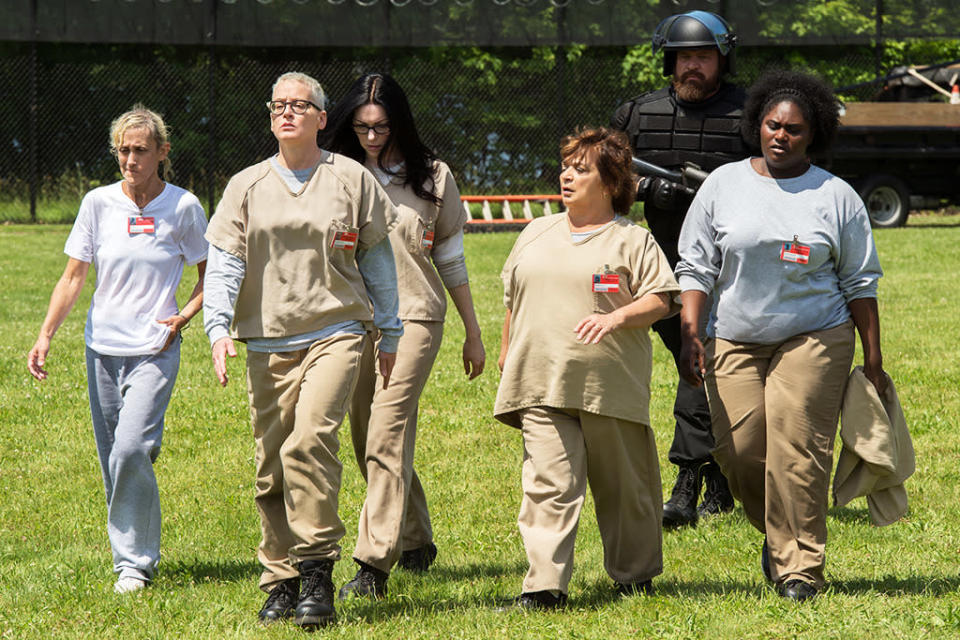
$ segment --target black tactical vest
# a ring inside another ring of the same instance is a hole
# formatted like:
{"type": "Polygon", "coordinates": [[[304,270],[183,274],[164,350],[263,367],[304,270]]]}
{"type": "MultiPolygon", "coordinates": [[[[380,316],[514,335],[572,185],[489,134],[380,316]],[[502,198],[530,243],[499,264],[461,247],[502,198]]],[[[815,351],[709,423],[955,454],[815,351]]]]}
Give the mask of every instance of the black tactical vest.
{"type": "Polygon", "coordinates": [[[745,158],[750,154],[740,135],[740,119],[746,94],[741,88],[724,83],[718,92],[703,102],[693,103],[678,100],[671,87],[645,93],[622,105],[613,116],[611,126],[627,133],[636,157],[669,169],[675,169],[687,162],[693,162],[706,171],[711,171],[723,164],[745,158]]]}

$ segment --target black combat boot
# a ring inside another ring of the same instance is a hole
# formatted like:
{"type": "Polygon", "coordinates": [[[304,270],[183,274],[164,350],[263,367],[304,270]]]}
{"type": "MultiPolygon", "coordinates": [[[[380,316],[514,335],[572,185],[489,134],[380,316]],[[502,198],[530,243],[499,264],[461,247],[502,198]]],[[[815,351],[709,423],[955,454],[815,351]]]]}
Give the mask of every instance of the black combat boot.
{"type": "Polygon", "coordinates": [[[355,560],[359,566],[358,570],[354,578],[343,585],[339,591],[338,598],[344,600],[351,596],[362,597],[370,597],[374,599],[380,599],[386,596],[387,590],[387,582],[389,574],[359,560],[355,560]]]}
{"type": "Polygon", "coordinates": [[[564,607],[567,601],[567,594],[561,592],[557,595],[553,595],[548,589],[543,591],[529,592],[525,592],[514,599],[514,606],[519,609],[532,610],[545,610],[556,609],[564,607]]]}
{"type": "Polygon", "coordinates": [[[730,512],[734,506],[734,500],[729,488],[728,483],[719,466],[716,462],[708,462],[701,467],[701,474],[704,479],[705,487],[703,500],[696,510],[700,517],[730,512]]]}
{"type": "Polygon", "coordinates": [[[270,624],[293,615],[296,602],[297,604],[300,578],[290,578],[279,583],[270,591],[267,600],[257,616],[263,624],[270,624]]]}
{"type": "Polygon", "coordinates": [[[665,529],[675,528],[687,525],[695,526],[697,521],[697,504],[701,488],[702,477],[700,471],[702,465],[680,465],[678,475],[670,499],[664,504],[662,520],[662,524],[665,529]]]}
{"type": "Polygon", "coordinates": [[[332,581],[332,573],[334,562],[330,560],[303,561],[299,566],[302,586],[299,595],[294,614],[294,623],[306,629],[313,629],[333,623],[336,619],[334,604],[334,587],[332,581]]]}
{"type": "Polygon", "coordinates": [[[403,552],[397,566],[403,569],[414,572],[426,572],[434,561],[437,555],[437,548],[432,542],[428,544],[414,549],[403,552]]]}

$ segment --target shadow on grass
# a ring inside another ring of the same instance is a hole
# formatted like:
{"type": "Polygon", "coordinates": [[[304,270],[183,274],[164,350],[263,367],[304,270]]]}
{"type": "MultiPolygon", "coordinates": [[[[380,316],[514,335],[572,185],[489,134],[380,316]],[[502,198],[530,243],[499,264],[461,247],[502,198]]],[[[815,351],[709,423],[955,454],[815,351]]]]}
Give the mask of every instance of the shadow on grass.
{"type": "Polygon", "coordinates": [[[946,575],[936,576],[932,575],[898,576],[888,575],[876,578],[856,578],[841,580],[831,580],[828,586],[834,591],[838,593],[857,595],[876,593],[889,596],[909,595],[940,596],[950,594],[956,594],[960,586],[960,576],[954,575],[946,575]]]}
{"type": "Polygon", "coordinates": [[[487,563],[483,564],[472,564],[460,566],[439,566],[435,565],[431,567],[429,573],[424,575],[446,580],[469,580],[475,578],[501,577],[511,575],[523,576],[528,568],[526,563],[518,561],[510,564],[487,563]]]}
{"type": "Polygon", "coordinates": [[[869,513],[868,508],[833,507],[828,510],[828,518],[844,523],[870,525],[872,524],[869,513]]]}
{"type": "Polygon", "coordinates": [[[262,568],[260,564],[254,561],[227,560],[223,561],[180,561],[162,564],[162,575],[176,583],[185,583],[202,584],[214,582],[233,582],[255,580],[259,578],[262,568]]]}

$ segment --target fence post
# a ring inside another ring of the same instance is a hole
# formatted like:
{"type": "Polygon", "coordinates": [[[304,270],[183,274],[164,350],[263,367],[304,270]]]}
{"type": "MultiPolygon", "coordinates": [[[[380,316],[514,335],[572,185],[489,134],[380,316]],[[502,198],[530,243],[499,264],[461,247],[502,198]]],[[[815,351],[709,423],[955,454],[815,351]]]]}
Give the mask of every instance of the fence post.
{"type": "Polygon", "coordinates": [[[566,89],[566,52],[565,47],[568,41],[566,22],[566,5],[561,5],[556,8],[557,36],[558,40],[556,70],[558,114],[557,120],[559,128],[557,140],[568,134],[566,123],[566,104],[567,100],[566,89]]]}
{"type": "Polygon", "coordinates": [[[876,4],[875,39],[875,69],[876,77],[880,77],[884,74],[883,65],[883,54],[884,50],[883,39],[883,23],[884,11],[883,0],[876,0],[876,4]]]}
{"type": "Polygon", "coordinates": [[[37,49],[38,32],[37,27],[37,0],[31,0],[31,35],[29,73],[29,165],[30,176],[29,185],[30,207],[30,222],[37,223],[37,200],[39,184],[38,170],[38,113],[37,49]]]}
{"type": "Polygon", "coordinates": [[[208,204],[207,210],[208,218],[213,214],[215,203],[215,192],[216,144],[216,62],[216,55],[214,47],[211,43],[208,47],[208,57],[207,61],[208,69],[208,144],[206,182],[206,192],[208,204]]]}
{"type": "Polygon", "coordinates": [[[210,0],[209,28],[206,34],[208,43],[207,47],[208,85],[208,145],[206,178],[207,214],[208,218],[213,215],[215,204],[215,171],[217,164],[216,153],[217,149],[216,138],[216,58],[215,40],[217,29],[217,0],[210,0]]]}

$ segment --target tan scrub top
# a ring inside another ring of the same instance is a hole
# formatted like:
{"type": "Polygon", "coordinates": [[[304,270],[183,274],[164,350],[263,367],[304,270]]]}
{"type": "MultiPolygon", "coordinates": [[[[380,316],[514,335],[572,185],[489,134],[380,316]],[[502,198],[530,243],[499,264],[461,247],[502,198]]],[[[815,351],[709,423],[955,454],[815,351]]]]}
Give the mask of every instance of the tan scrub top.
{"type": "Polygon", "coordinates": [[[512,314],[509,335],[509,345],[495,405],[495,417],[508,425],[520,427],[517,410],[535,406],[576,409],[649,425],[649,388],[652,365],[652,349],[648,329],[620,329],[607,335],[597,344],[579,344],[574,329],[580,320],[593,313],[608,313],[650,293],[669,293],[673,314],[680,308],[673,300],[680,289],[664,254],[648,231],[621,217],[582,241],[573,242],[566,213],[534,219],[519,237],[501,273],[505,291],[503,301],[512,314]]]}

